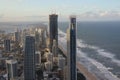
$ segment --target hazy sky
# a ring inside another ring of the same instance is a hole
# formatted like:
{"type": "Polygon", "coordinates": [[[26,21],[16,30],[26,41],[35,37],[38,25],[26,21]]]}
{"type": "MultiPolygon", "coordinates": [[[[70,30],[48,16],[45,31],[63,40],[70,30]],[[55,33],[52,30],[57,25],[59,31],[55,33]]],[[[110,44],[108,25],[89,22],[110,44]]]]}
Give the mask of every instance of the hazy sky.
{"type": "Polygon", "coordinates": [[[78,20],[92,20],[90,21],[97,20],[120,20],[120,0],[0,0],[0,21],[48,21],[48,15],[52,13],[57,13],[59,16],[59,20],[61,21],[65,21],[69,19],[69,15],[71,15],[73,14],[77,16],[78,20]]]}

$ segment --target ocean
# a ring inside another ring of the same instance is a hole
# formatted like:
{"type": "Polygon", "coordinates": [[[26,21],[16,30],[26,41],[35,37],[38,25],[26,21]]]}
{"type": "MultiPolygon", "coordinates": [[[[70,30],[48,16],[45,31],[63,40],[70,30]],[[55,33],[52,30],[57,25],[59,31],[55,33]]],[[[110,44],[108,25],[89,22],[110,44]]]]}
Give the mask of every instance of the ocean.
{"type": "MultiPolygon", "coordinates": [[[[104,22],[102,21],[100,22],[78,22],[77,25],[77,51],[78,49],[77,57],[77,61],[83,63],[83,65],[85,65],[91,73],[94,73],[99,79],[100,80],[120,80],[120,22],[118,21],[111,22],[113,21],[107,22],[108,21],[104,22]],[[86,60],[86,64],[85,62],[86,60]]],[[[66,31],[69,25],[69,23],[67,22],[60,22],[59,24],[59,28],[62,34],[66,36],[66,31]]],[[[62,41],[63,42],[63,38],[61,37],[59,37],[62,41]]],[[[66,41],[64,42],[65,44],[66,42],[66,41]]]]}

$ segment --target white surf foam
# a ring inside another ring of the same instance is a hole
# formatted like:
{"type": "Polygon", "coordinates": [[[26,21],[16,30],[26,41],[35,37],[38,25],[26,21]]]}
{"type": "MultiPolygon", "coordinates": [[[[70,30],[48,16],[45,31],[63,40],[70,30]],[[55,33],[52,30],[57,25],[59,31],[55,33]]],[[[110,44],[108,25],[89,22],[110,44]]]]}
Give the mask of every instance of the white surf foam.
{"type": "MultiPolygon", "coordinates": [[[[81,58],[85,58],[83,59],[88,60],[87,62],[87,64],[89,60],[90,63],[88,64],[93,63],[91,64],[97,67],[100,71],[100,73],[104,74],[107,79],[110,80],[120,80],[118,78],[109,71],[108,72],[109,68],[106,68],[103,64],[98,62],[95,60],[90,58],[83,52],[79,49],[78,48],[88,48],[93,49],[97,51],[99,55],[109,58],[114,62],[118,64],[120,64],[120,60],[115,59],[114,56],[116,56],[111,53],[107,52],[103,49],[101,49],[98,47],[89,45],[84,43],[84,41],[77,39],[77,53],[77,57],[81,58]]],[[[63,35],[63,37],[61,37],[59,36],[60,45],[62,45],[62,47],[66,48],[66,49],[68,48],[64,46],[68,45],[66,43],[66,33],[63,32],[59,30],[59,35],[63,35]]],[[[92,71],[90,67],[89,66],[92,66],[90,65],[88,66],[88,65],[85,66],[89,69],[88,70],[92,71]]],[[[84,62],[83,64],[85,64],[84,62]]],[[[103,77],[102,75],[101,77],[103,77]]],[[[98,74],[99,76],[99,73],[98,74]]]]}
{"type": "Polygon", "coordinates": [[[119,67],[120,65],[120,60],[116,59],[114,54],[107,51],[98,47],[90,45],[84,43],[84,41],[78,39],[77,42],[77,46],[81,48],[87,48],[95,50],[98,54],[99,55],[104,56],[102,57],[110,58],[112,62],[116,63],[119,67]]]}

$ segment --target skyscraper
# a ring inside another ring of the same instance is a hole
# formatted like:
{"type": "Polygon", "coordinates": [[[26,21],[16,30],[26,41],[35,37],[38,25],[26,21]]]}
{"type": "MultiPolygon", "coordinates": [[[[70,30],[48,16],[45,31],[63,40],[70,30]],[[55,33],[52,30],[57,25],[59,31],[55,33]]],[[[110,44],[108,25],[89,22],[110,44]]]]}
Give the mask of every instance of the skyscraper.
{"type": "Polygon", "coordinates": [[[77,73],[76,69],[77,71],[76,66],[76,17],[75,16],[71,16],[70,19],[70,26],[67,32],[67,52],[68,50],[67,55],[67,60],[68,64],[67,62],[68,69],[67,73],[68,71],[67,75],[68,74],[67,78],[68,76],[67,80],[77,80],[77,75],[76,71],[77,73]]]}
{"type": "Polygon", "coordinates": [[[41,43],[42,41],[41,45],[43,49],[44,48],[46,47],[46,37],[45,30],[43,28],[41,31],[41,43]]]}
{"type": "Polygon", "coordinates": [[[50,50],[52,53],[53,40],[56,40],[56,45],[58,48],[58,15],[54,14],[50,14],[52,15],[49,15],[49,30],[50,34],[49,32],[50,42],[50,50]]]}
{"type": "Polygon", "coordinates": [[[40,65],[41,63],[41,53],[38,51],[36,51],[35,54],[35,65],[40,65]]]}
{"type": "Polygon", "coordinates": [[[61,55],[59,55],[58,58],[58,65],[60,69],[64,69],[65,65],[65,58],[61,55]]]}
{"type": "Polygon", "coordinates": [[[24,80],[35,80],[35,41],[34,37],[30,36],[26,36],[25,44],[25,48],[24,59],[24,80]]]}
{"type": "Polygon", "coordinates": [[[20,37],[19,34],[20,36],[19,32],[15,32],[15,41],[18,42],[20,41],[20,37]]]}
{"type": "Polygon", "coordinates": [[[40,36],[39,29],[36,28],[35,33],[35,43],[36,47],[35,45],[37,51],[38,49],[39,51],[40,41],[40,36]]]}
{"type": "Polygon", "coordinates": [[[8,79],[9,80],[16,80],[18,76],[17,73],[18,75],[17,71],[18,73],[17,68],[17,61],[15,60],[6,60],[7,71],[8,79]]]}
{"type": "Polygon", "coordinates": [[[6,52],[10,52],[10,46],[11,48],[10,43],[11,43],[9,39],[5,39],[7,40],[4,40],[4,48],[6,52]]]}
{"type": "Polygon", "coordinates": [[[56,40],[53,40],[52,52],[55,58],[56,56],[57,58],[57,50],[56,52],[57,47],[56,40]]]}

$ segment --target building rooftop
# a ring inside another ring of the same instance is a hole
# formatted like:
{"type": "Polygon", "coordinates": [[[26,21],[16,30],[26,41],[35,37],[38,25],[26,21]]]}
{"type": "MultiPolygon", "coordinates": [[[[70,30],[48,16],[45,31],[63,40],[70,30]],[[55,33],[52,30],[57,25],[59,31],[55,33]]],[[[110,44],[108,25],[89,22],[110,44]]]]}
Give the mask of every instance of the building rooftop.
{"type": "Polygon", "coordinates": [[[6,63],[12,64],[16,64],[18,62],[15,60],[6,60],[6,63]]]}

